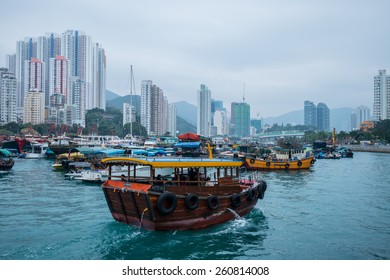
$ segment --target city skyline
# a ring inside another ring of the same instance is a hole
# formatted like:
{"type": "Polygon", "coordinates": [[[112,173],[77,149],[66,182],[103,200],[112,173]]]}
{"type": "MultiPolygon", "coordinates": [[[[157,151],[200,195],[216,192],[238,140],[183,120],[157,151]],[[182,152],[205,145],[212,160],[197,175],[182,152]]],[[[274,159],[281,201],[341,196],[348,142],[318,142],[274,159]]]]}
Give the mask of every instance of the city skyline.
{"type": "Polygon", "coordinates": [[[350,5],[349,1],[309,1],[268,3],[223,1],[192,1],[188,2],[170,1],[162,3],[158,1],[134,2],[120,1],[115,5],[107,5],[98,1],[58,1],[54,13],[40,7],[50,7],[50,2],[45,0],[31,1],[15,1],[2,3],[2,15],[0,22],[3,27],[0,33],[0,66],[5,67],[5,56],[15,52],[15,43],[27,37],[36,37],[49,32],[60,33],[66,30],[79,30],[88,34],[105,47],[107,61],[107,81],[106,88],[123,96],[129,93],[129,65],[135,66],[135,81],[139,93],[142,80],[152,80],[161,86],[171,102],[184,100],[196,105],[198,84],[206,84],[213,93],[213,99],[222,100],[227,104],[239,101],[245,88],[246,102],[251,105],[251,116],[268,117],[299,109],[304,100],[322,101],[331,108],[344,107],[373,106],[373,76],[379,69],[389,69],[390,54],[388,50],[389,38],[385,36],[389,22],[386,12],[390,6],[388,2],[378,0],[350,5]],[[33,21],[17,20],[30,18],[33,13],[33,21]]]}

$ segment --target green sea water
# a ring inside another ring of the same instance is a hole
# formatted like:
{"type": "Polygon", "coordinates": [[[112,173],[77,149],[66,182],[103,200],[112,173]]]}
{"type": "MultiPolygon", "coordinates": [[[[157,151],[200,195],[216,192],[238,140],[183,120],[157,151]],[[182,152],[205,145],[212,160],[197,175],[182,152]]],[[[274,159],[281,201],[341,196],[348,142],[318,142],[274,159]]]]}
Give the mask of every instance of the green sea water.
{"type": "Polygon", "coordinates": [[[51,171],[52,160],[35,160],[17,159],[11,173],[0,173],[0,260],[135,260],[139,259],[196,260],[214,259],[219,260],[238,259],[301,260],[326,260],[361,259],[365,260],[390,259],[390,154],[370,153],[356,153],[352,159],[328,160],[318,160],[310,171],[259,172],[268,185],[264,200],[259,200],[254,210],[247,216],[224,224],[197,231],[154,232],[115,222],[111,216],[100,185],[64,179],[64,173],[51,171]]]}

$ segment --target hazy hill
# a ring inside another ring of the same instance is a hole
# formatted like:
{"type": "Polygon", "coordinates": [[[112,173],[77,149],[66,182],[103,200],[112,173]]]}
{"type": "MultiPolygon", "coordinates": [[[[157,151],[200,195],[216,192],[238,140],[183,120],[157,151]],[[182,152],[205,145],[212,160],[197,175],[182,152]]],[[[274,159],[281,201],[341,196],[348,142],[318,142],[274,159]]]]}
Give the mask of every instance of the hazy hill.
{"type": "Polygon", "coordinates": [[[182,118],[178,115],[177,116],[177,131],[179,131],[179,134],[188,133],[188,132],[193,133],[197,133],[197,127],[188,122],[182,118]]]}
{"type": "Polygon", "coordinates": [[[195,126],[195,130],[196,130],[197,120],[197,107],[185,101],[181,101],[179,102],[173,103],[176,107],[177,112],[177,116],[179,116],[189,123],[195,126]]]}
{"type": "MultiPolygon", "coordinates": [[[[342,108],[330,109],[330,126],[332,130],[333,126],[337,131],[351,131],[351,115],[354,110],[353,108],[344,107],[342,108]]],[[[268,124],[272,126],[272,125],[276,123],[280,125],[282,124],[287,125],[285,124],[298,125],[304,125],[304,110],[299,110],[297,111],[293,111],[282,115],[277,117],[264,118],[262,125],[268,124]]]]}
{"type": "Polygon", "coordinates": [[[116,99],[117,98],[121,96],[109,90],[106,90],[106,102],[116,99]]]}

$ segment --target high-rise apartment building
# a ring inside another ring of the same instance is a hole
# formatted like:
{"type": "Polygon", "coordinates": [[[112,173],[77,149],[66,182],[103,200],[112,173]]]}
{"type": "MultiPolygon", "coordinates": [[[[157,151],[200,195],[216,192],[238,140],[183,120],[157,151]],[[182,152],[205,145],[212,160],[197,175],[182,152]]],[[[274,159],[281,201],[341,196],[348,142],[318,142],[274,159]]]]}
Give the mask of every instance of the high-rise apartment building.
{"type": "Polygon", "coordinates": [[[207,87],[206,85],[202,84],[200,86],[200,90],[198,90],[197,103],[197,134],[199,134],[207,137],[211,135],[210,133],[211,123],[211,92],[207,87]]]}
{"type": "Polygon", "coordinates": [[[43,92],[30,92],[25,96],[24,105],[24,116],[23,123],[30,123],[34,125],[44,123],[45,119],[45,97],[43,92]]]}
{"type": "Polygon", "coordinates": [[[216,131],[215,135],[227,135],[228,133],[228,123],[226,110],[222,108],[219,108],[214,111],[214,115],[213,119],[214,127],[216,127],[216,131]]]}
{"type": "Polygon", "coordinates": [[[304,104],[304,125],[312,127],[321,131],[330,131],[330,111],[326,104],[324,103],[320,103],[316,106],[313,102],[309,101],[305,101],[304,104]]]}
{"type": "Polygon", "coordinates": [[[126,123],[131,123],[136,121],[135,108],[128,103],[123,103],[123,125],[128,124],[126,123]]]}
{"type": "Polygon", "coordinates": [[[146,128],[148,135],[162,135],[166,133],[168,129],[168,102],[167,98],[163,95],[163,90],[157,86],[153,84],[151,80],[143,80],[141,86],[141,124],[146,128]]]}
{"type": "Polygon", "coordinates": [[[354,129],[360,129],[360,126],[363,122],[371,120],[370,119],[370,109],[366,106],[360,105],[362,106],[357,107],[351,116],[351,128],[354,129]]]}
{"type": "Polygon", "coordinates": [[[177,113],[176,106],[173,104],[169,104],[168,107],[168,132],[169,132],[171,136],[175,137],[177,134],[177,113]]]}
{"type": "Polygon", "coordinates": [[[317,125],[317,110],[316,106],[313,102],[309,101],[305,101],[304,104],[304,125],[314,127],[318,126],[317,125]]]}
{"type": "Polygon", "coordinates": [[[234,133],[234,135],[242,137],[246,137],[250,136],[250,105],[246,103],[245,104],[245,99],[244,102],[238,103],[233,102],[231,106],[232,110],[231,115],[231,119],[234,120],[234,123],[232,122],[234,133]]]}
{"type": "Polygon", "coordinates": [[[330,111],[326,104],[324,103],[318,103],[317,108],[317,128],[321,131],[330,131],[330,111]]]}
{"type": "MultiPolygon", "coordinates": [[[[41,71],[43,78],[38,86],[42,89],[35,89],[45,93],[45,107],[51,107],[50,100],[54,99],[58,100],[62,98],[50,96],[54,94],[61,94],[65,95],[65,104],[69,105],[84,106],[83,108],[77,108],[77,119],[71,122],[80,124],[84,123],[85,116],[80,116],[80,114],[85,114],[86,110],[96,108],[105,110],[106,64],[106,59],[104,49],[98,43],[92,43],[92,39],[81,31],[73,30],[69,30],[64,32],[61,36],[53,33],[48,33],[43,36],[35,38],[27,38],[22,41],[18,41],[16,47],[16,54],[7,56],[7,62],[14,71],[18,83],[17,98],[17,107],[23,108],[24,96],[32,89],[29,85],[40,80],[34,80],[35,74],[31,76],[32,63],[38,65],[37,60],[41,62],[41,67],[36,68],[37,71],[41,71]],[[57,57],[62,57],[61,63],[66,62],[67,71],[64,73],[59,71],[55,72],[54,59],[57,68],[59,62],[57,57]],[[72,88],[85,91],[73,93],[72,88]],[[76,85],[70,84],[75,81],[81,81],[76,85]],[[53,85],[54,80],[61,85],[53,85]],[[54,76],[61,72],[62,77],[54,76]],[[82,98],[82,103],[78,98],[82,98]]],[[[66,114],[72,116],[75,114],[66,114]]]]}
{"type": "Polygon", "coordinates": [[[145,127],[148,134],[150,134],[151,130],[151,109],[152,111],[151,105],[152,91],[152,87],[153,85],[151,80],[143,80],[141,84],[141,125],[145,127]]]}
{"type": "Polygon", "coordinates": [[[34,91],[36,91],[43,92],[45,88],[45,68],[44,63],[40,60],[36,58],[31,58],[31,60],[30,61],[26,60],[25,63],[25,81],[24,83],[28,89],[29,92],[34,91]]]}
{"type": "Polygon", "coordinates": [[[15,75],[16,71],[16,54],[9,54],[11,55],[6,55],[6,68],[7,68],[9,73],[11,73],[15,75]]]}
{"type": "Polygon", "coordinates": [[[386,74],[386,70],[379,70],[379,74],[374,77],[374,94],[373,115],[374,121],[378,121],[388,119],[390,119],[390,76],[386,74]]]}
{"type": "Polygon", "coordinates": [[[17,109],[16,105],[17,89],[17,82],[14,74],[9,72],[7,68],[0,68],[0,126],[12,122],[17,122],[17,109]]]}

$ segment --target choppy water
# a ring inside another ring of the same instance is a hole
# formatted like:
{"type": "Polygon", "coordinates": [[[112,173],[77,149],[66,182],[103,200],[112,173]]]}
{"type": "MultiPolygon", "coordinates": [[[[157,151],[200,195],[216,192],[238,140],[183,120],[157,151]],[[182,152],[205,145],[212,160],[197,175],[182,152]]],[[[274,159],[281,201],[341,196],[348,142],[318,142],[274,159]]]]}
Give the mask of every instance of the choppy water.
{"type": "Polygon", "coordinates": [[[292,260],[329,259],[333,260],[348,259],[390,259],[390,154],[366,153],[355,153],[354,159],[328,160],[318,160],[312,170],[301,172],[284,171],[278,172],[260,172],[269,185],[265,197],[248,216],[222,225],[198,231],[152,232],[118,223],[112,219],[100,186],[64,179],[63,173],[51,171],[51,160],[17,160],[11,173],[0,175],[0,259],[36,259],[40,260],[57,259],[190,259],[275,259],[292,260]]]}

